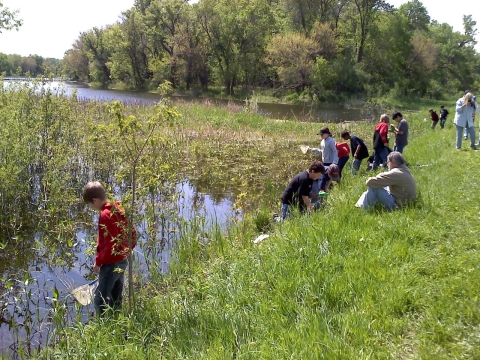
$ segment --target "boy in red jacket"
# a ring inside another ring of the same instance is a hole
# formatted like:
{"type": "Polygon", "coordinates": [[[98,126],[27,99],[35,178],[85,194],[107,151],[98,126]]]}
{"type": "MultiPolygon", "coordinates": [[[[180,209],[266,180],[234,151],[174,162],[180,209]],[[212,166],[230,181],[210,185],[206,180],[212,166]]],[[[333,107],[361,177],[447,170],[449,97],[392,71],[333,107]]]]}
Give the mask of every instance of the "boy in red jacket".
{"type": "MultiPolygon", "coordinates": [[[[94,304],[98,315],[100,315],[109,308],[116,309],[121,309],[124,278],[124,273],[128,264],[128,260],[131,250],[129,245],[128,230],[128,224],[124,210],[119,202],[112,204],[108,202],[106,193],[104,187],[98,182],[88,182],[84,188],[83,197],[84,201],[93,209],[100,212],[98,229],[97,250],[93,271],[99,275],[99,283],[94,295],[94,304]]],[[[136,231],[132,228],[132,250],[135,246],[136,242],[136,231]]]]}

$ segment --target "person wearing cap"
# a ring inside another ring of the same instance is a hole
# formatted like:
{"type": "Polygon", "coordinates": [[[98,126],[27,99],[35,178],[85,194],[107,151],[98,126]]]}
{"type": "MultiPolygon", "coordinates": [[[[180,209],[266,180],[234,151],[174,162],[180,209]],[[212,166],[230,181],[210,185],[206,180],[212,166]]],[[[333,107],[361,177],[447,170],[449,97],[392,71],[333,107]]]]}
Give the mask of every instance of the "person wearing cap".
{"type": "Polygon", "coordinates": [[[456,128],[456,149],[460,150],[462,146],[462,136],[465,128],[470,136],[470,147],[475,150],[477,149],[475,142],[475,130],[473,120],[475,109],[475,104],[473,99],[473,95],[469,92],[461,98],[457,100],[456,105],[456,111],[454,121],[456,128]]]}
{"type": "Polygon", "coordinates": [[[388,125],[390,120],[387,114],[382,114],[380,118],[380,122],[376,125],[373,138],[374,156],[372,167],[373,170],[377,169],[380,164],[384,164],[382,165],[385,166],[389,150],[388,143],[388,125]]]}
{"type": "Polygon", "coordinates": [[[324,173],[319,180],[320,184],[320,191],[328,192],[330,188],[330,186],[333,181],[337,181],[337,183],[340,179],[340,169],[338,165],[336,164],[332,164],[330,165],[325,167],[325,171],[324,173]]]}
{"type": "Polygon", "coordinates": [[[335,142],[330,131],[328,127],[324,127],[316,134],[321,136],[322,140],[320,145],[320,149],[314,148],[313,151],[318,153],[322,152],[322,161],[324,165],[337,164],[338,162],[338,154],[335,142]]]}
{"type": "Polygon", "coordinates": [[[404,148],[408,145],[408,125],[407,121],[403,117],[403,116],[400,112],[396,112],[392,115],[392,119],[398,123],[398,128],[393,124],[390,125],[391,129],[395,134],[395,139],[394,146],[393,150],[398,152],[403,153],[404,148]]]}
{"type": "Polygon", "coordinates": [[[363,160],[364,159],[369,157],[369,153],[367,147],[362,139],[354,135],[350,135],[349,131],[345,130],[341,133],[341,138],[347,141],[350,140],[350,145],[352,154],[354,158],[352,166],[353,170],[352,173],[356,173],[359,169],[363,160]]]}
{"type": "Polygon", "coordinates": [[[362,194],[355,206],[360,208],[367,209],[374,207],[376,203],[380,203],[389,211],[403,206],[416,200],[416,183],[410,171],[406,165],[403,155],[399,152],[393,151],[387,156],[387,164],[389,171],[381,173],[375,177],[371,177],[366,180],[367,191],[362,194]]]}
{"type": "Polygon", "coordinates": [[[301,213],[305,212],[307,210],[312,211],[313,207],[309,197],[312,191],[312,186],[313,182],[319,179],[325,171],[324,166],[321,161],[316,160],[310,164],[309,169],[298,174],[290,181],[281,198],[282,205],[281,212],[281,216],[274,214],[274,221],[281,221],[286,219],[290,211],[290,206],[298,206],[301,213]]]}
{"type": "Polygon", "coordinates": [[[333,180],[339,182],[340,178],[340,170],[338,164],[332,164],[324,167],[325,170],[321,177],[317,180],[313,182],[311,191],[309,196],[314,209],[318,209],[321,204],[321,199],[319,195],[320,191],[327,193],[333,180]]]}

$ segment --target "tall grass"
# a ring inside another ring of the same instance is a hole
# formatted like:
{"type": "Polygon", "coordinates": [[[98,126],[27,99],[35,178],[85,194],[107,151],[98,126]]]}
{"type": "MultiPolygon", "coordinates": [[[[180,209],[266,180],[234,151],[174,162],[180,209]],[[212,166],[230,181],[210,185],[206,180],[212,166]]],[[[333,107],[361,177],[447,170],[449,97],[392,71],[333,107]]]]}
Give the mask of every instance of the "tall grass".
{"type": "MultiPolygon", "coordinates": [[[[431,130],[422,113],[406,114],[412,136],[404,154],[418,183],[419,200],[413,205],[391,213],[378,210],[364,211],[354,207],[355,201],[365,189],[366,172],[362,170],[356,177],[346,174],[341,184],[335,186],[324,209],[309,216],[296,217],[282,224],[269,224],[265,215],[277,210],[277,200],[290,177],[307,166],[313,157],[299,153],[298,145],[301,141],[314,146],[318,125],[289,122],[276,122],[245,114],[229,114],[217,109],[206,110],[193,105],[181,110],[186,120],[198,134],[186,147],[187,154],[198,152],[211,170],[210,161],[232,163],[234,159],[225,160],[228,153],[237,155],[241,172],[237,177],[244,197],[255,197],[257,206],[246,213],[243,221],[226,231],[187,233],[177,245],[169,273],[139,290],[137,307],[133,313],[62,329],[58,341],[40,355],[45,359],[293,359],[480,359],[480,319],[478,291],[480,284],[478,226],[480,190],[475,184],[480,175],[478,164],[480,152],[455,150],[452,118],[445,129],[431,130]],[[242,184],[242,179],[250,176],[265,183],[257,197],[260,188],[242,184]],[[268,230],[271,236],[257,245],[251,244],[259,229],[268,230]],[[198,136],[209,145],[210,150],[198,145],[198,136]],[[251,154],[237,152],[249,148],[246,143],[255,148],[251,154]],[[268,159],[263,156],[265,148],[273,151],[268,159]]],[[[349,124],[349,129],[369,142],[373,128],[367,124],[349,124]]],[[[336,135],[346,125],[331,125],[336,135]]],[[[223,172],[212,172],[215,179],[223,172]]]]}

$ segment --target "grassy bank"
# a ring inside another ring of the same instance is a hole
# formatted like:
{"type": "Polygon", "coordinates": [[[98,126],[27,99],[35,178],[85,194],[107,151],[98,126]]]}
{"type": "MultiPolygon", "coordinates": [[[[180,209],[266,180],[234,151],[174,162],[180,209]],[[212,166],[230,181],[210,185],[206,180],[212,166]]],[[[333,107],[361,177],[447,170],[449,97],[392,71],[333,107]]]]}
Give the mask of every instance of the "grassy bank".
{"type": "MultiPolygon", "coordinates": [[[[455,151],[453,125],[450,118],[446,129],[430,129],[423,119],[428,107],[415,114],[405,114],[411,129],[411,141],[404,153],[418,183],[419,199],[414,206],[390,213],[379,211],[364,212],[353,205],[365,188],[366,172],[353,177],[347,175],[341,185],[335,186],[325,208],[311,216],[298,217],[278,226],[269,223],[270,214],[279,207],[278,197],[292,175],[305,168],[313,158],[299,153],[298,144],[316,145],[319,124],[274,121],[243,113],[233,114],[217,109],[206,109],[191,105],[182,109],[185,122],[185,157],[196,155],[212,170],[214,180],[225,178],[225,186],[238,187],[242,197],[257,199],[244,221],[228,231],[186,236],[178,245],[170,273],[138,291],[138,304],[133,314],[58,330],[56,344],[42,353],[44,359],[226,359],[471,359],[480,357],[480,319],[478,292],[480,288],[478,202],[480,191],[474,184],[480,175],[478,164],[480,153],[472,151],[464,144],[465,151],[455,151]],[[271,236],[256,246],[251,243],[262,227],[271,236]],[[229,178],[233,169],[237,169],[236,182],[229,178]],[[245,179],[250,177],[260,185],[254,186],[245,179]]],[[[371,138],[372,124],[350,124],[348,129],[367,140],[371,138]]],[[[345,125],[331,125],[336,138],[345,125]]]]}

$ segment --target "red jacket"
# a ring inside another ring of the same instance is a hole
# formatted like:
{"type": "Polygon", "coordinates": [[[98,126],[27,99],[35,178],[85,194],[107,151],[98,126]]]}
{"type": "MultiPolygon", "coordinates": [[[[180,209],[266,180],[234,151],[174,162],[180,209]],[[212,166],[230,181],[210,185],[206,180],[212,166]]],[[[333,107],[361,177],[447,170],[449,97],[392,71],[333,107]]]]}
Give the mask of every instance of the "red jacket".
{"type": "MultiPolygon", "coordinates": [[[[108,202],[102,206],[102,208],[99,219],[97,246],[97,252],[95,261],[95,265],[100,266],[104,264],[110,264],[118,262],[126,258],[130,255],[130,251],[127,234],[128,228],[128,223],[126,218],[124,209],[121,206],[120,202],[117,202],[113,205],[108,202]]],[[[133,239],[132,249],[136,246],[136,231],[133,227],[132,234],[132,241],[133,239]]]]}
{"type": "Polygon", "coordinates": [[[382,143],[387,146],[388,144],[387,136],[388,132],[389,125],[388,124],[384,122],[381,122],[376,125],[375,130],[378,130],[382,143]]]}
{"type": "Polygon", "coordinates": [[[336,142],[336,146],[338,154],[338,158],[347,157],[349,157],[350,151],[350,147],[349,149],[348,143],[344,142],[340,143],[336,142]]]}

